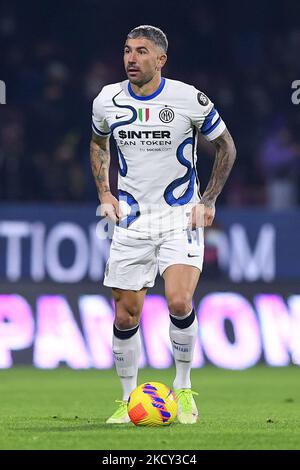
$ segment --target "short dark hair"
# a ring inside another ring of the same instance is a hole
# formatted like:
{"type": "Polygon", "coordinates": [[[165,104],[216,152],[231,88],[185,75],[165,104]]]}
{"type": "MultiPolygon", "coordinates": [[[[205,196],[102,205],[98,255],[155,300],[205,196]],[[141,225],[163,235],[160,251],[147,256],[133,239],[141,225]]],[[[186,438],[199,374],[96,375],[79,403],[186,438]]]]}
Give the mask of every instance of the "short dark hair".
{"type": "Polygon", "coordinates": [[[167,38],[165,34],[162,30],[157,27],[149,25],[141,25],[131,30],[127,36],[127,38],[132,39],[143,37],[150,40],[159,47],[166,53],[168,48],[168,42],[167,38]]]}

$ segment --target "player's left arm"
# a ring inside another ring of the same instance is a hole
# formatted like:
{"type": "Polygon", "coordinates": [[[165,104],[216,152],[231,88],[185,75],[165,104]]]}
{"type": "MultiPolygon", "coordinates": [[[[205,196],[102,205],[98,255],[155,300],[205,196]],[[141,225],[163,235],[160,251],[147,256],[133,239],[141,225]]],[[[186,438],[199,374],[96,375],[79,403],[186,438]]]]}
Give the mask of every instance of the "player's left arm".
{"type": "Polygon", "coordinates": [[[227,128],[225,128],[221,135],[211,141],[214,145],[216,149],[215,159],[211,175],[208,184],[199,204],[198,204],[193,208],[191,216],[191,224],[193,229],[199,226],[211,226],[215,216],[215,204],[217,198],[221,192],[230,173],[236,158],[236,150],[234,142],[227,128]]]}

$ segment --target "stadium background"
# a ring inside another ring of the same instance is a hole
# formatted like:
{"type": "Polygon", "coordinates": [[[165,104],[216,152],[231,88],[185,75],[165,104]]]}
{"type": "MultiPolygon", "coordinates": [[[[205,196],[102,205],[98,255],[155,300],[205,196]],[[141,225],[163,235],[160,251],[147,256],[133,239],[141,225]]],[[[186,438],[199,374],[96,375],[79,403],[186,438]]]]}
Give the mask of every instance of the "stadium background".
{"type": "MultiPolygon", "coordinates": [[[[300,365],[300,272],[299,253],[300,105],[293,98],[293,82],[300,79],[300,5],[298,1],[207,2],[187,0],[175,8],[172,1],[152,2],[148,5],[132,2],[104,2],[95,0],[50,2],[2,0],[0,7],[0,79],[6,83],[6,104],[0,107],[0,368],[7,368],[32,364],[41,369],[56,368],[63,365],[73,369],[107,369],[113,366],[110,344],[113,311],[110,291],[101,285],[109,244],[97,212],[97,197],[89,162],[89,143],[91,132],[91,103],[103,85],[124,79],[122,48],[127,32],[138,24],[155,24],[165,31],[169,40],[168,62],[163,75],[193,84],[213,99],[234,137],[238,154],[234,169],[218,201],[214,226],[206,231],[205,269],[195,295],[195,303],[201,328],[193,367],[200,368],[209,364],[226,369],[245,369],[260,363],[276,366],[300,365]]],[[[168,336],[168,315],[163,296],[163,284],[158,277],[156,286],[149,291],[143,315],[143,354],[140,365],[161,369],[172,366],[168,336]]],[[[198,169],[203,191],[210,175],[214,153],[211,145],[201,140],[198,150],[198,169]]],[[[111,182],[115,193],[118,168],[117,154],[112,143],[111,182]]]]}

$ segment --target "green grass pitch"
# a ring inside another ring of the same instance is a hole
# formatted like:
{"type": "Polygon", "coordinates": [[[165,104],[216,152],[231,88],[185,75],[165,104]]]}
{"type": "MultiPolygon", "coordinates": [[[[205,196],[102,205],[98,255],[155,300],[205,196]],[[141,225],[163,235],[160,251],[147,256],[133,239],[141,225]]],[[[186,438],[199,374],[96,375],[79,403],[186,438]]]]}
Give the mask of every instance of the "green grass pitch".
{"type": "MultiPolygon", "coordinates": [[[[168,427],[150,428],[136,427],[132,424],[124,425],[105,425],[105,419],[114,411],[115,405],[114,400],[120,398],[120,386],[114,370],[96,370],[76,371],[65,368],[53,370],[39,370],[31,368],[16,368],[0,371],[0,392],[1,400],[0,423],[0,449],[100,449],[111,450],[120,449],[171,450],[226,449],[300,449],[300,369],[294,366],[286,368],[271,368],[260,366],[242,371],[229,371],[206,366],[192,371],[193,389],[200,394],[195,398],[202,416],[196,425],[182,425],[175,423],[168,427]]],[[[161,370],[143,369],[139,375],[139,384],[148,381],[159,381],[171,386],[174,375],[174,369],[161,370]]]]}

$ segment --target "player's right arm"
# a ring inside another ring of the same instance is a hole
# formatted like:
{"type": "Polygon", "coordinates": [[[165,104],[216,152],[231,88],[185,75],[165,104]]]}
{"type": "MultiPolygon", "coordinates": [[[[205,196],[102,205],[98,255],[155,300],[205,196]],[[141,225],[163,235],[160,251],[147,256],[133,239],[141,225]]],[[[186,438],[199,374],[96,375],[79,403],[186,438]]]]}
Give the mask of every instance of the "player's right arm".
{"type": "Polygon", "coordinates": [[[90,144],[90,156],[91,166],[97,189],[99,200],[101,204],[101,216],[107,216],[116,223],[119,219],[119,201],[111,194],[109,180],[110,153],[109,146],[109,137],[105,136],[99,136],[93,132],[90,144]]]}
{"type": "Polygon", "coordinates": [[[102,217],[108,216],[115,224],[119,219],[119,201],[112,195],[110,190],[109,175],[110,158],[109,141],[111,131],[106,119],[105,104],[105,91],[106,87],[104,87],[99,94],[93,101],[92,120],[92,136],[90,146],[90,158],[92,170],[96,185],[99,199],[101,205],[100,209],[102,217]]]}

